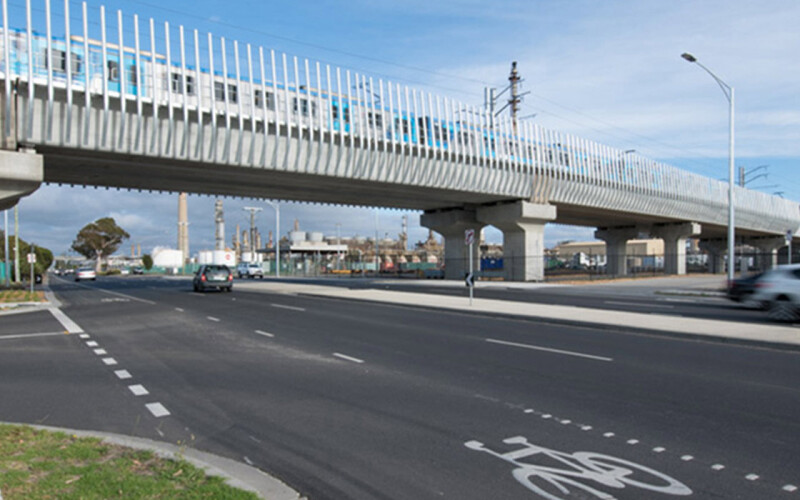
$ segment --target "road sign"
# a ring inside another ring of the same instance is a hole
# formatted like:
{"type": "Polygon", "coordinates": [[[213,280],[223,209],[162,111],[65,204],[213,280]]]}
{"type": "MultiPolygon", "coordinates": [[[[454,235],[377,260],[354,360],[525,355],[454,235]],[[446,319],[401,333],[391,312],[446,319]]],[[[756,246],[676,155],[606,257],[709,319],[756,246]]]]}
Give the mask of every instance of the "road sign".
{"type": "Polygon", "coordinates": [[[466,286],[472,288],[474,285],[474,276],[472,272],[469,272],[465,278],[465,282],[466,286]]]}
{"type": "Polygon", "coordinates": [[[34,253],[28,253],[27,256],[27,262],[31,264],[37,263],[36,262],[36,254],[34,253]]]}
{"type": "Polygon", "coordinates": [[[788,244],[792,241],[793,237],[793,231],[789,230],[788,230],[785,235],[786,243],[788,244]]]}
{"type": "Polygon", "coordinates": [[[473,229],[466,229],[465,232],[465,245],[471,245],[474,243],[475,239],[475,230],[473,229]]]}

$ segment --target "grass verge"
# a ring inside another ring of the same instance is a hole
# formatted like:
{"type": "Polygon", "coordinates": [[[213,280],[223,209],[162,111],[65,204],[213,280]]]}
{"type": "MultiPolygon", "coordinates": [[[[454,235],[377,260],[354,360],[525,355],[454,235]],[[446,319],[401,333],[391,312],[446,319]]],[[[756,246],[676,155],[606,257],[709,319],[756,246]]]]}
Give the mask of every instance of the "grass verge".
{"type": "Polygon", "coordinates": [[[257,499],[257,495],[228,486],[222,478],[206,475],[204,471],[183,460],[161,459],[151,452],[135,450],[102,442],[95,438],[80,438],[63,433],[39,430],[24,426],[0,425],[0,497],[4,500],[27,499],[98,499],[118,498],[135,499],[257,499]]]}
{"type": "Polygon", "coordinates": [[[44,292],[40,291],[35,291],[31,293],[29,290],[17,289],[11,289],[7,290],[0,290],[0,303],[32,302],[41,302],[45,301],[44,292]]]}

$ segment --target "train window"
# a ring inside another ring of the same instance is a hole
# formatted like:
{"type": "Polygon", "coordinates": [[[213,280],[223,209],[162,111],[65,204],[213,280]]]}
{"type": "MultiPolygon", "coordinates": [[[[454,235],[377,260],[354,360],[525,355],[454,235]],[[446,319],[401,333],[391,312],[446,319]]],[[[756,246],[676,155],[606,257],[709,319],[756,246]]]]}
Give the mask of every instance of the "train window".
{"type": "MultiPolygon", "coordinates": [[[[402,128],[403,134],[408,134],[409,132],[409,124],[408,119],[404,118],[402,120],[402,128]]],[[[398,117],[395,120],[395,130],[400,129],[401,125],[401,121],[398,117]]]]}
{"type": "MultiPolygon", "coordinates": [[[[332,106],[332,116],[335,121],[339,118],[338,106],[335,102],[332,106]]],[[[349,108],[344,108],[344,120],[346,123],[350,123],[349,108]]]]}
{"type": "MultiPolygon", "coordinates": [[[[183,94],[183,77],[180,73],[173,72],[171,75],[171,89],[173,93],[183,94]]],[[[186,75],[186,95],[195,95],[195,81],[193,75],[186,75]]]]}
{"type": "MultiPolygon", "coordinates": [[[[214,91],[215,99],[219,101],[225,101],[225,90],[223,82],[215,81],[214,84],[214,91]]],[[[228,99],[230,103],[238,103],[238,86],[233,84],[228,84],[228,99]]]]}
{"type": "MultiPolygon", "coordinates": [[[[275,110],[275,103],[274,94],[271,92],[266,92],[266,107],[271,110],[275,110]]],[[[262,98],[263,92],[257,88],[254,93],[254,99],[256,107],[262,107],[263,105],[262,98]]]]}
{"type": "Polygon", "coordinates": [[[368,115],[368,120],[370,125],[376,128],[382,128],[383,124],[382,123],[382,118],[383,118],[381,114],[369,112],[368,115]]]}
{"type": "Polygon", "coordinates": [[[83,60],[83,56],[81,54],[73,53],[71,55],[71,61],[72,71],[73,75],[78,74],[82,71],[83,60]]]}
{"type": "Polygon", "coordinates": [[[117,61],[107,60],[108,76],[108,80],[111,82],[119,82],[119,65],[117,61]]]}
{"type": "MultiPolygon", "coordinates": [[[[309,99],[303,98],[298,100],[298,98],[293,98],[293,110],[295,113],[300,112],[304,116],[308,116],[309,112],[309,99]]],[[[312,102],[311,105],[312,113],[316,115],[316,104],[312,102]]]]}
{"type": "Polygon", "coordinates": [[[426,142],[426,137],[425,132],[427,128],[425,124],[425,118],[421,117],[419,118],[418,119],[418,133],[419,143],[421,144],[425,144],[426,142]]]}
{"type": "Polygon", "coordinates": [[[138,84],[138,79],[137,68],[134,64],[129,67],[128,77],[129,75],[129,83],[133,86],[137,86],[138,84]]]}
{"type": "Polygon", "coordinates": [[[47,57],[47,53],[45,50],[45,68],[49,67],[51,60],[52,62],[52,69],[55,71],[66,72],[67,61],[66,56],[66,52],[62,50],[56,49],[51,49],[50,57],[47,57]]]}

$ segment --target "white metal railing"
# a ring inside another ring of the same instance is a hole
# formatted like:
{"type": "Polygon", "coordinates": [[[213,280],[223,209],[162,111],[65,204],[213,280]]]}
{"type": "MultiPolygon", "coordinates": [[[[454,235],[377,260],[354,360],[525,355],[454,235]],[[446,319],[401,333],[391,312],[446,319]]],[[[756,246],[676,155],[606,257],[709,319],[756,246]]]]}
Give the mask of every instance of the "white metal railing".
{"type": "MultiPolygon", "coordinates": [[[[704,221],[724,223],[727,204],[727,184],[648,159],[530,123],[513,123],[509,117],[495,118],[481,108],[388,81],[226,39],[153,22],[140,23],[138,16],[108,15],[102,5],[94,18],[84,1],[76,19],[69,0],[53,10],[50,0],[42,0],[44,15],[33,15],[32,0],[24,0],[24,13],[9,18],[9,0],[2,0],[3,22],[0,76],[4,81],[5,102],[12,102],[13,81],[23,82],[25,106],[17,119],[19,140],[28,143],[103,150],[229,164],[433,186],[442,188],[704,221]],[[66,102],[63,114],[54,109],[56,102],[66,102]],[[164,138],[155,123],[167,124],[164,138]],[[89,136],[92,129],[100,129],[99,138],[89,136]],[[269,145],[283,140],[284,149],[269,145]],[[44,119],[44,128],[33,124],[44,119]]],[[[800,225],[797,203],[738,187],[735,194],[739,224],[782,232],[800,225]]],[[[11,105],[4,108],[5,133],[11,133],[11,105]]]]}

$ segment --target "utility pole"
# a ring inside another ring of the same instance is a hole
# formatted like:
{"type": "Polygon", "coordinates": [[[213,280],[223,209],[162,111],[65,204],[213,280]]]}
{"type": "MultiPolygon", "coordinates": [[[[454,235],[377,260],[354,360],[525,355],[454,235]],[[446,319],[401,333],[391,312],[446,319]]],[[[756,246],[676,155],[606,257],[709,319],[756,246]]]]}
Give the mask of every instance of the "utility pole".
{"type": "Polygon", "coordinates": [[[522,98],[531,92],[520,93],[521,84],[523,80],[519,75],[517,68],[517,62],[513,61],[508,79],[509,85],[497,94],[495,88],[485,88],[485,107],[492,121],[490,128],[493,124],[493,118],[509,107],[512,120],[513,131],[515,135],[518,127],[518,117],[522,98]],[[495,111],[497,99],[506,92],[509,92],[509,98],[505,105],[499,110],[495,111]]]}
{"type": "Polygon", "coordinates": [[[521,97],[519,93],[519,84],[521,81],[517,69],[517,62],[513,60],[510,74],[508,78],[510,89],[510,97],[508,103],[510,107],[512,122],[515,135],[517,131],[517,119],[520,109],[521,97]]]}
{"type": "Polygon", "coordinates": [[[256,239],[255,218],[257,213],[264,209],[257,207],[244,207],[243,210],[250,212],[250,242],[251,258],[250,262],[255,262],[255,247],[256,239]]]}
{"type": "Polygon", "coordinates": [[[6,288],[10,287],[10,280],[9,257],[8,232],[8,210],[4,210],[4,261],[5,265],[4,270],[4,277],[3,277],[6,288]]]}
{"type": "Polygon", "coordinates": [[[14,244],[14,253],[15,257],[14,272],[14,283],[21,283],[20,269],[19,252],[19,230],[18,209],[18,205],[15,205],[14,210],[15,237],[14,244]]]}

